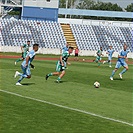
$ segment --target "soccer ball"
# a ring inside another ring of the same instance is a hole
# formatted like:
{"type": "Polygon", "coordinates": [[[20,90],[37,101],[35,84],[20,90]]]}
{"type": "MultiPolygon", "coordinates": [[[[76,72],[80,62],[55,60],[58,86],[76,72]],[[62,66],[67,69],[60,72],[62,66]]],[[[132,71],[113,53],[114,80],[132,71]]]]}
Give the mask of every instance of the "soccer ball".
{"type": "Polygon", "coordinates": [[[100,83],[96,81],[94,84],[95,88],[99,88],[100,87],[100,83]]]}
{"type": "Polygon", "coordinates": [[[86,59],[83,59],[83,63],[85,60],[86,59]]]}

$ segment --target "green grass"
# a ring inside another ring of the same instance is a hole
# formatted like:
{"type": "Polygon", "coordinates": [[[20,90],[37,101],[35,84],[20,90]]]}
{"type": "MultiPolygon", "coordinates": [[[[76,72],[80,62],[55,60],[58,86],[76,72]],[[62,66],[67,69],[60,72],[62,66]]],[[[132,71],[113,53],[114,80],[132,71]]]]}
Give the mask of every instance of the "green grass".
{"type": "MultiPolygon", "coordinates": [[[[27,96],[38,99],[43,100],[65,106],[90,112],[115,119],[131,123],[133,118],[132,113],[132,94],[133,66],[129,64],[129,71],[124,74],[122,80],[120,80],[118,74],[123,68],[118,71],[114,77],[114,81],[110,81],[109,77],[113,69],[108,67],[108,65],[102,65],[98,69],[97,64],[93,63],[77,62],[71,62],[72,64],[66,71],[66,75],[62,78],[62,83],[58,84],[54,82],[57,77],[51,77],[45,82],[45,76],[46,74],[55,70],[55,61],[38,61],[36,60],[32,63],[36,66],[35,70],[31,70],[32,74],[32,79],[24,79],[22,82],[23,86],[15,86],[17,79],[14,79],[13,77],[16,70],[21,71],[20,66],[21,62],[16,65],[18,66],[14,66],[14,59],[0,59],[1,66],[0,69],[0,88],[4,90],[27,96]],[[94,88],[93,83],[96,81],[100,82],[101,85],[99,89],[94,88]]],[[[43,103],[4,93],[5,92],[0,92],[0,113],[2,114],[0,120],[2,124],[0,127],[0,132],[7,133],[12,132],[19,133],[23,132],[28,133],[65,133],[128,133],[133,133],[133,127],[124,124],[111,121],[89,115],[66,109],[43,103]]]]}

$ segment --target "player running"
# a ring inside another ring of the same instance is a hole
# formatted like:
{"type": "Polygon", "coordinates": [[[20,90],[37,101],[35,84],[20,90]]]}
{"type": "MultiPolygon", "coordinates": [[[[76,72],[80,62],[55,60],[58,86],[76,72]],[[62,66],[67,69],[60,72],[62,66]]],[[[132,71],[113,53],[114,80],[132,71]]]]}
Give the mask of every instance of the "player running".
{"type": "Polygon", "coordinates": [[[127,57],[128,52],[129,54],[129,50],[127,50],[127,46],[128,45],[124,44],[123,49],[119,54],[118,56],[118,60],[117,60],[115,68],[112,72],[112,75],[110,76],[110,80],[113,80],[113,76],[114,76],[116,71],[122,66],[124,67],[123,71],[119,73],[120,78],[122,79],[122,74],[123,74],[128,70],[128,66],[126,62],[125,63],[125,59],[128,60],[127,57]]]}
{"type": "Polygon", "coordinates": [[[30,41],[27,41],[27,44],[23,44],[21,47],[22,54],[22,58],[20,58],[15,61],[15,66],[17,63],[18,62],[24,60],[26,57],[28,51],[29,53],[30,41]]]}
{"type": "MultiPolygon", "coordinates": [[[[68,51],[69,47],[69,44],[67,42],[66,44],[62,49],[62,53],[61,54],[66,51],[68,51]]],[[[66,64],[64,64],[67,69],[68,69],[66,65],[67,65],[65,61],[64,63],[66,64]]]]}
{"type": "Polygon", "coordinates": [[[100,47],[100,51],[99,49],[96,54],[97,54],[97,56],[95,60],[92,61],[98,63],[98,66],[100,66],[101,62],[101,58],[102,60],[101,56],[103,55],[102,52],[102,50],[103,52],[102,47],[100,47]]]}
{"type": "Polygon", "coordinates": [[[27,54],[25,59],[24,60],[21,65],[21,68],[23,72],[23,74],[18,72],[17,70],[15,73],[14,78],[17,78],[15,77],[20,76],[19,80],[17,81],[16,85],[22,85],[20,83],[23,79],[24,78],[31,78],[30,65],[34,58],[36,53],[34,53],[38,51],[39,44],[38,46],[38,44],[34,44],[33,46],[33,50],[32,50],[27,54]]]}
{"type": "Polygon", "coordinates": [[[66,63],[71,64],[67,62],[67,60],[70,55],[73,51],[73,47],[69,47],[68,51],[64,51],[62,54],[62,56],[60,56],[60,57],[56,64],[56,72],[50,73],[46,75],[46,80],[51,76],[58,76],[57,81],[56,79],[57,83],[59,83],[61,79],[65,74],[65,70],[66,66],[65,65],[66,63]]]}
{"type": "Polygon", "coordinates": [[[105,53],[108,54],[108,60],[107,61],[103,61],[103,64],[108,63],[109,63],[109,67],[113,67],[110,65],[113,63],[111,63],[113,52],[114,54],[114,49],[113,51],[112,46],[109,46],[109,48],[107,52],[105,53]]]}

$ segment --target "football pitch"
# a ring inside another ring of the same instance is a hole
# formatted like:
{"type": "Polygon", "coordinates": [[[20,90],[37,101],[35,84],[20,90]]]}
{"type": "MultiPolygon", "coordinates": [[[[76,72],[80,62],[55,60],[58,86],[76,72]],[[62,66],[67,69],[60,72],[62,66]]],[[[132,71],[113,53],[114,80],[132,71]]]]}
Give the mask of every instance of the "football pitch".
{"type": "MultiPolygon", "coordinates": [[[[20,67],[21,63],[20,61],[15,67],[14,63],[15,59],[0,59],[0,114],[0,133],[133,133],[133,116],[132,114],[133,110],[132,105],[133,84],[132,86],[133,78],[133,65],[129,65],[129,70],[123,76],[123,80],[120,79],[118,74],[124,68],[120,68],[114,77],[114,81],[110,81],[109,78],[115,65],[114,63],[112,68],[108,68],[108,64],[101,64],[101,68],[98,68],[96,63],[81,62],[71,61],[71,65],[66,70],[66,74],[63,78],[61,83],[55,83],[57,77],[50,77],[46,82],[45,75],[51,72],[55,72],[55,67],[56,61],[50,60],[34,60],[33,63],[35,65],[35,69],[30,71],[33,73],[31,79],[24,79],[22,82],[23,86],[16,86],[15,84],[18,78],[14,79],[14,74],[16,70],[21,71],[20,67]],[[96,80],[101,84],[100,88],[94,88],[93,84],[96,80]]],[[[41,57],[45,57],[45,55],[38,55],[41,57]]]]}

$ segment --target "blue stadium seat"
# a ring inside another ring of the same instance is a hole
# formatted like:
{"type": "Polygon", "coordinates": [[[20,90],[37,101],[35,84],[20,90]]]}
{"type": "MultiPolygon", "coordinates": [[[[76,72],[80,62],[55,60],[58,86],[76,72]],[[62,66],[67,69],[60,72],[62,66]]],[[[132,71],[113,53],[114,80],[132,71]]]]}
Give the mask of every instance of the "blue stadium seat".
{"type": "Polygon", "coordinates": [[[85,49],[96,50],[101,46],[103,47],[103,50],[107,50],[109,45],[112,45],[117,52],[121,49],[123,44],[126,43],[128,44],[130,51],[133,51],[131,45],[132,47],[132,31],[133,29],[130,27],[124,27],[110,26],[86,25],[76,24],[72,24],[70,25],[76,41],[79,48],[80,49],[85,49]]]}
{"type": "MultiPolygon", "coordinates": [[[[31,40],[32,43],[38,43],[40,44],[42,48],[59,48],[61,49],[66,43],[66,39],[65,39],[63,31],[60,24],[56,22],[43,21],[27,20],[17,20],[2,19],[1,21],[1,25],[2,29],[0,35],[1,46],[7,45],[5,46],[20,46],[23,42],[24,44],[27,40],[31,40]]],[[[133,48],[132,45],[133,39],[132,34],[133,28],[131,27],[110,26],[96,25],[88,25],[74,24],[70,24],[72,31],[79,49],[90,50],[95,50],[99,49],[100,46],[102,46],[104,50],[107,50],[109,45],[111,45],[114,47],[115,51],[119,51],[124,43],[127,43],[131,52],[133,52],[133,48]]]]}
{"type": "Polygon", "coordinates": [[[42,21],[38,22],[34,20],[18,20],[16,21],[7,19],[3,19],[1,23],[2,23],[2,30],[1,35],[3,39],[3,41],[2,45],[20,46],[21,44],[26,42],[27,40],[31,40],[32,43],[38,43],[42,46],[40,47],[51,48],[59,48],[57,47],[61,48],[66,44],[66,40],[63,34],[62,28],[61,27],[59,23],[54,22],[42,21]],[[57,45],[58,42],[58,46],[57,45]]]}

